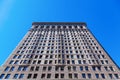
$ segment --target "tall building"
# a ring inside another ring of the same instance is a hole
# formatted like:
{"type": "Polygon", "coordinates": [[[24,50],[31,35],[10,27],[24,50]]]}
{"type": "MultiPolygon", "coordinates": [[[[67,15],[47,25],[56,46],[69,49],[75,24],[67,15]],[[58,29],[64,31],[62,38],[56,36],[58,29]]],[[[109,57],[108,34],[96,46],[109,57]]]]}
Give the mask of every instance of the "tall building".
{"type": "Polygon", "coordinates": [[[36,22],[32,23],[32,28],[30,29],[22,40],[15,49],[2,67],[3,67],[2,73],[0,75],[0,79],[5,79],[30,80],[120,80],[120,70],[119,68],[110,57],[93,35],[86,26],[87,26],[86,23],[78,22],[36,22]]]}

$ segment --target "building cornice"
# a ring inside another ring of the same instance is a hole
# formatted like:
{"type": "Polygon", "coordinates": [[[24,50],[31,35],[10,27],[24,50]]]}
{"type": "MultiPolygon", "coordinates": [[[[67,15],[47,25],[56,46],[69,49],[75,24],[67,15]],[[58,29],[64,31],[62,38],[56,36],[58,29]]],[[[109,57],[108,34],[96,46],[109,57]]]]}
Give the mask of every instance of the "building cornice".
{"type": "Polygon", "coordinates": [[[87,26],[85,22],[33,22],[32,25],[83,25],[87,26]]]}

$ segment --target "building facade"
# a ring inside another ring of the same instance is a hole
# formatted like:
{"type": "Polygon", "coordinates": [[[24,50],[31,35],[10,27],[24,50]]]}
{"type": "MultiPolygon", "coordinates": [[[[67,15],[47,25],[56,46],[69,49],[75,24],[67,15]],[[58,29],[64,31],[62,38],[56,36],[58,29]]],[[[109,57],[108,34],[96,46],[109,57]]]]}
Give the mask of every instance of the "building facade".
{"type": "Polygon", "coordinates": [[[0,74],[1,74],[3,70],[1,69],[3,69],[0,65],[0,74]]]}
{"type": "Polygon", "coordinates": [[[28,80],[119,80],[120,78],[120,70],[119,68],[110,57],[93,35],[87,27],[86,23],[78,22],[33,22],[31,28],[24,37],[15,49],[2,67],[3,67],[2,73],[0,75],[0,79],[5,80],[3,79],[28,80]]]}

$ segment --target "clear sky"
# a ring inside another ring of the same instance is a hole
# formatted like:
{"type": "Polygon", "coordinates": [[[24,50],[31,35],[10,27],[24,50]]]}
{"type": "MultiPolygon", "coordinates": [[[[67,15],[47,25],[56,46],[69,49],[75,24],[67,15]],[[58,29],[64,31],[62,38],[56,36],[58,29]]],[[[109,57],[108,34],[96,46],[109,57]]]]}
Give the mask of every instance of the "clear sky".
{"type": "Polygon", "coordinates": [[[112,58],[117,64],[120,68],[120,0],[0,0],[0,64],[1,66],[4,62],[12,52],[23,37],[30,28],[33,21],[34,22],[51,22],[51,21],[55,22],[59,21],[64,22],[86,22],[88,27],[92,32],[97,39],[109,54],[112,58]]]}

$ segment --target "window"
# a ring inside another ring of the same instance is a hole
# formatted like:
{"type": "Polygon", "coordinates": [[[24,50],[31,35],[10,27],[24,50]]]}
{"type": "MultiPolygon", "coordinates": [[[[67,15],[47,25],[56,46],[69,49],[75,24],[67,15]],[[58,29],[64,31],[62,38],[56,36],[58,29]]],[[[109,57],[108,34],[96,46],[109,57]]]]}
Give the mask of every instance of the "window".
{"type": "Polygon", "coordinates": [[[9,64],[13,64],[14,61],[12,59],[9,63],[9,64]]]}
{"type": "Polygon", "coordinates": [[[22,66],[19,66],[18,69],[18,71],[22,71],[22,66]]]}
{"type": "Polygon", "coordinates": [[[89,72],[88,77],[89,78],[91,78],[91,74],[89,72]]]}
{"type": "Polygon", "coordinates": [[[45,78],[45,74],[43,74],[42,73],[41,78],[45,78]]]}
{"type": "Polygon", "coordinates": [[[112,80],[113,77],[112,74],[109,74],[109,76],[112,80]]]}
{"type": "Polygon", "coordinates": [[[24,74],[20,74],[19,79],[22,79],[24,76],[24,74]]]}
{"type": "Polygon", "coordinates": [[[4,71],[7,72],[8,71],[10,67],[7,66],[4,71]]]}
{"type": "Polygon", "coordinates": [[[35,74],[34,73],[33,78],[37,78],[37,74],[35,74]]]}
{"type": "Polygon", "coordinates": [[[51,71],[52,67],[50,66],[48,66],[48,71],[51,71]]]}
{"type": "Polygon", "coordinates": [[[64,78],[64,74],[61,74],[61,78],[64,78]]]}
{"type": "Polygon", "coordinates": [[[5,79],[9,79],[10,75],[11,74],[7,74],[5,78],[5,79]]]}
{"type": "Polygon", "coordinates": [[[105,61],[101,60],[101,63],[104,64],[104,62],[105,61]]]}
{"type": "Polygon", "coordinates": [[[14,55],[13,59],[15,59],[17,56],[18,55],[14,55]]]}
{"type": "Polygon", "coordinates": [[[32,66],[30,70],[30,71],[34,71],[34,66],[32,66]]]}
{"type": "Polygon", "coordinates": [[[84,58],[84,55],[81,55],[81,58],[84,58]]]}
{"type": "Polygon", "coordinates": [[[83,60],[83,64],[86,64],[86,62],[87,61],[83,60]]]}
{"type": "Polygon", "coordinates": [[[96,67],[94,66],[91,68],[95,71],[96,71],[96,67]]]}
{"type": "Polygon", "coordinates": [[[88,71],[88,66],[85,66],[85,70],[88,71]]]}
{"type": "Polygon", "coordinates": [[[38,55],[36,55],[35,58],[36,60],[38,57],[38,55]]]}
{"type": "Polygon", "coordinates": [[[95,74],[96,78],[98,79],[99,78],[99,74],[95,74]]]}
{"type": "Polygon", "coordinates": [[[21,58],[21,54],[20,56],[19,54],[18,59],[21,58]]]}
{"type": "Polygon", "coordinates": [[[81,60],[78,60],[78,63],[81,64],[81,60]]]}
{"type": "Polygon", "coordinates": [[[75,64],[75,62],[76,61],[72,60],[72,64],[75,64]]]}
{"type": "Polygon", "coordinates": [[[1,74],[0,77],[0,79],[4,79],[3,78],[5,74],[1,74]]]}
{"type": "Polygon", "coordinates": [[[64,66],[59,67],[61,68],[61,71],[64,71],[64,66]]]}
{"type": "Polygon", "coordinates": [[[78,54],[77,56],[78,60],[80,58],[78,54]]]}
{"type": "Polygon", "coordinates": [[[41,62],[41,60],[38,60],[38,64],[42,63],[41,62]]]}
{"type": "Polygon", "coordinates": [[[58,60],[58,63],[61,64],[61,60],[58,60]]]}
{"type": "Polygon", "coordinates": [[[67,64],[70,64],[70,60],[67,60],[67,64]]]}
{"type": "Polygon", "coordinates": [[[72,74],[67,75],[70,77],[68,78],[72,78],[72,74]]]}
{"type": "Polygon", "coordinates": [[[15,67],[13,67],[15,66],[11,67],[10,71],[14,71],[15,67]]]}
{"type": "Polygon", "coordinates": [[[114,71],[113,67],[109,66],[111,67],[109,67],[111,71],[114,71]]]}
{"type": "Polygon", "coordinates": [[[55,66],[55,70],[58,71],[59,69],[59,67],[57,66],[55,66]]]}
{"type": "Polygon", "coordinates": [[[106,58],[104,57],[106,56],[102,55],[103,58],[106,58]]]}
{"type": "Polygon", "coordinates": [[[47,78],[51,78],[51,74],[47,74],[47,78]]]}
{"type": "Polygon", "coordinates": [[[101,71],[101,67],[97,66],[99,67],[97,67],[99,71],[101,71]]]}
{"type": "Polygon", "coordinates": [[[67,58],[69,58],[69,55],[66,55],[67,58]]]}
{"type": "Polygon", "coordinates": [[[18,60],[16,60],[14,64],[18,64],[18,60]]]}
{"type": "Polygon", "coordinates": [[[68,71],[71,71],[71,66],[68,66],[68,71]]]}
{"type": "Polygon", "coordinates": [[[27,66],[23,66],[23,71],[27,71],[28,66],[27,68],[27,66]]]}
{"type": "Polygon", "coordinates": [[[59,78],[59,74],[55,74],[55,78],[59,78]]]}
{"type": "Polygon", "coordinates": [[[72,60],[73,59],[73,55],[71,55],[72,60]]]}
{"type": "Polygon", "coordinates": [[[34,28],[38,28],[38,26],[34,26],[34,28]]]}
{"type": "Polygon", "coordinates": [[[104,67],[106,71],[108,71],[108,67],[104,67]]]}
{"type": "Polygon", "coordinates": [[[106,64],[108,64],[108,60],[105,60],[106,64]]]}
{"type": "Polygon", "coordinates": [[[28,74],[28,77],[26,78],[30,79],[32,75],[33,74],[28,74]]]}
{"type": "Polygon", "coordinates": [[[74,75],[74,78],[78,78],[78,74],[76,72],[74,75]]]}
{"type": "Polygon", "coordinates": [[[119,78],[118,74],[114,74],[115,78],[118,79],[119,79],[119,78]]]}
{"type": "Polygon", "coordinates": [[[28,60],[24,60],[24,62],[22,63],[27,64],[28,62],[28,60]]]}
{"type": "Polygon", "coordinates": [[[36,64],[36,60],[35,61],[34,59],[33,64],[36,64]]]}
{"type": "Polygon", "coordinates": [[[82,77],[85,78],[86,78],[86,76],[83,72],[82,77]]]}
{"type": "Polygon", "coordinates": [[[39,71],[39,66],[37,66],[35,70],[38,71],[39,71]]]}
{"type": "Polygon", "coordinates": [[[16,74],[12,77],[15,79],[19,78],[18,77],[18,74],[16,74]]]}
{"type": "Polygon", "coordinates": [[[52,64],[52,60],[51,61],[50,59],[49,64],[52,64]]]}
{"type": "Polygon", "coordinates": [[[47,67],[44,66],[43,69],[43,71],[46,71],[47,67]]]}
{"type": "Polygon", "coordinates": [[[46,63],[49,61],[45,60],[44,64],[48,64],[46,63]]]}
{"type": "Polygon", "coordinates": [[[83,66],[80,66],[80,71],[83,71],[83,66]]]}
{"type": "Polygon", "coordinates": [[[48,56],[47,54],[45,58],[48,58],[48,56]]]}
{"type": "Polygon", "coordinates": [[[17,51],[17,53],[20,53],[20,51],[17,51]]]}
{"type": "Polygon", "coordinates": [[[101,76],[104,80],[105,79],[105,75],[103,74],[101,74],[101,76]]]}
{"type": "Polygon", "coordinates": [[[76,66],[73,66],[73,70],[76,71],[76,66]]]}
{"type": "Polygon", "coordinates": [[[50,54],[50,58],[53,58],[52,54],[51,56],[50,54]]]}

